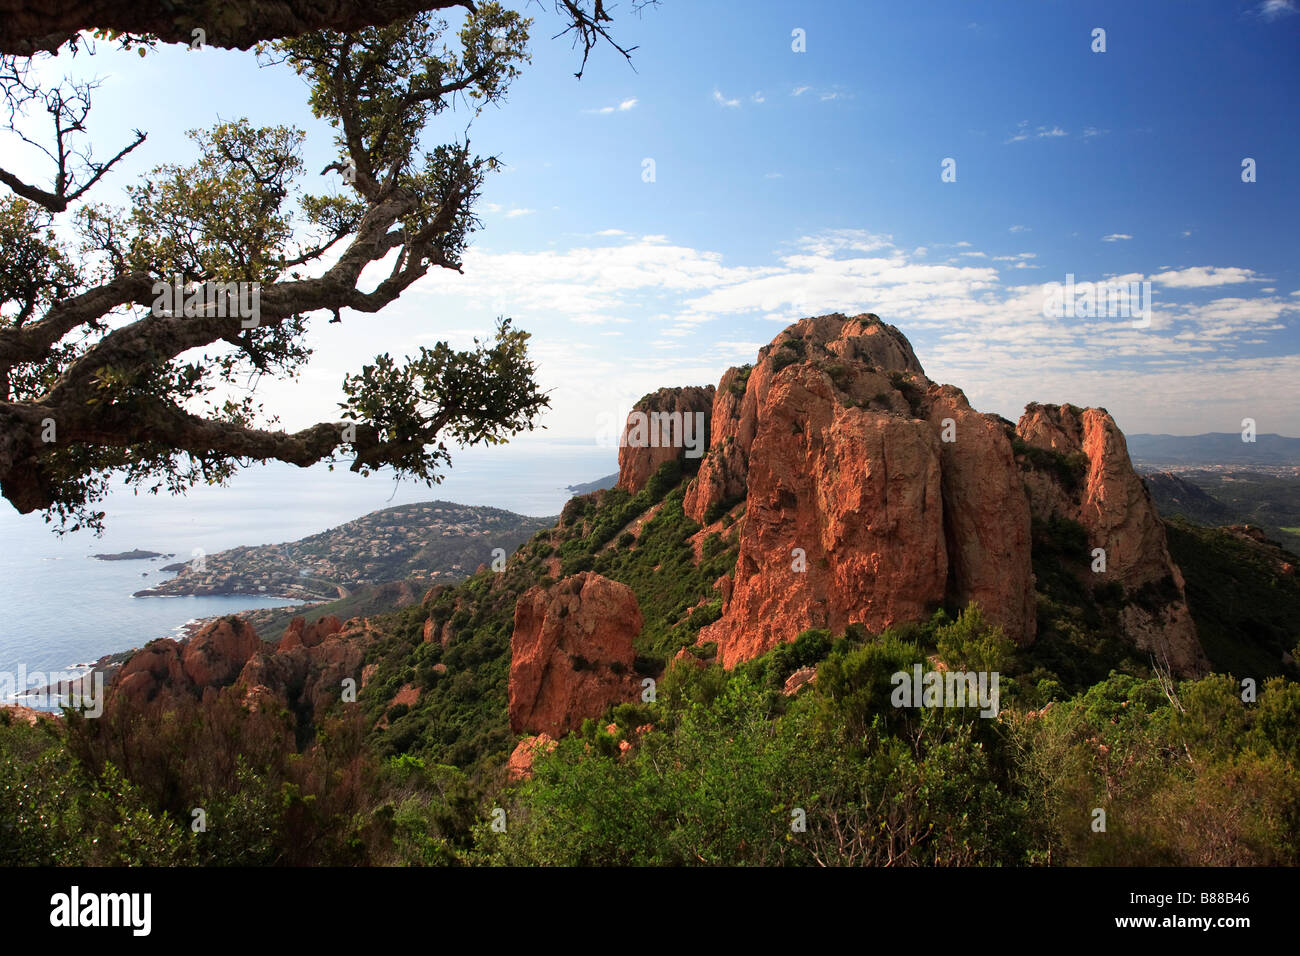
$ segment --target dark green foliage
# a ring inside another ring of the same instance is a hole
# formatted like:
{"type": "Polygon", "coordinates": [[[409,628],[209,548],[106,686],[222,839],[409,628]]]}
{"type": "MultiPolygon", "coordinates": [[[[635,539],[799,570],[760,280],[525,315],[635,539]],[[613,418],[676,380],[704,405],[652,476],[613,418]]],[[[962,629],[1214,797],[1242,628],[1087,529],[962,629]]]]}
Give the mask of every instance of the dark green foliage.
{"type": "Polygon", "coordinates": [[[710,525],[722,519],[727,527],[731,526],[726,523],[730,510],[745,499],[741,496],[733,499],[727,499],[715,502],[707,508],[704,518],[706,525],[710,525]]]}
{"type": "Polygon", "coordinates": [[[1263,678],[1288,672],[1282,662],[1282,653],[1291,651],[1300,639],[1300,582],[1295,573],[1282,573],[1284,563],[1295,564],[1294,558],[1281,549],[1221,530],[1202,528],[1176,518],[1165,523],[1170,554],[1183,573],[1187,599],[1202,645],[1216,670],[1263,678]]]}
{"type": "Polygon", "coordinates": [[[1261,690],[1257,704],[1244,703],[1234,678],[1216,676],[1176,685],[1114,673],[1074,699],[1056,704],[1050,711],[1011,725],[1017,777],[1024,786],[1028,809],[1040,830],[1031,862],[1095,865],[1294,865],[1300,856],[1300,786],[1294,728],[1280,735],[1276,730],[1300,714],[1300,685],[1273,678],[1261,690]],[[1105,838],[1092,831],[1093,807],[1107,811],[1105,838]]]}
{"type": "Polygon", "coordinates": [[[962,611],[954,622],[937,627],[934,633],[939,657],[951,668],[964,671],[1004,672],[1010,668],[1015,650],[1014,644],[999,627],[985,622],[980,606],[972,604],[962,611]]]}
{"type": "Polygon", "coordinates": [[[890,381],[894,388],[900,392],[908,403],[913,414],[920,417],[922,410],[922,404],[925,393],[924,389],[914,381],[910,375],[901,371],[895,370],[890,372],[890,381]]]}
{"type": "MultiPolygon", "coordinates": [[[[1252,525],[1263,529],[1269,538],[1276,540],[1294,554],[1300,555],[1300,481],[1293,476],[1272,475],[1253,471],[1222,472],[1205,470],[1145,476],[1145,481],[1163,517],[1181,516],[1193,523],[1210,526],[1231,525],[1252,525]]],[[[1255,448],[1238,440],[1234,443],[1239,448],[1255,448]]]]}
{"type": "Polygon", "coordinates": [[[1079,489],[1089,467],[1087,455],[1081,451],[1067,455],[1061,452],[1028,444],[1018,436],[1012,436],[1012,451],[1018,458],[1022,458],[1024,465],[1034,470],[1049,472],[1066,491],[1072,493],[1079,489]]]}
{"type": "Polygon", "coordinates": [[[1045,522],[1035,516],[1032,526],[1033,541],[1035,552],[1065,561],[1066,563],[1088,565],[1091,557],[1087,531],[1080,523],[1069,518],[1054,514],[1045,522]]]}
{"type": "MultiPolygon", "coordinates": [[[[717,667],[674,666],[665,677],[655,712],[655,730],[641,737],[630,753],[618,759],[573,737],[536,765],[536,775],[514,798],[509,833],[497,836],[480,828],[480,841],[493,862],[520,864],[605,865],[755,864],[985,864],[1017,862],[1025,854],[1023,816],[1008,778],[972,723],[934,709],[891,719],[903,728],[911,720],[920,732],[895,735],[880,722],[889,710],[889,673],[918,659],[919,649],[887,640],[881,645],[869,645],[826,660],[816,685],[779,713],[753,675],[768,665],[726,673],[717,667]]],[[[823,654],[831,641],[828,633],[811,631],[800,637],[798,656],[823,654]]]]}
{"type": "Polygon", "coordinates": [[[771,359],[771,366],[773,374],[803,359],[806,353],[806,346],[802,339],[788,338],[781,342],[771,359]]]}
{"type": "Polygon", "coordinates": [[[828,362],[822,366],[823,370],[827,373],[834,385],[841,390],[847,389],[850,385],[852,381],[852,376],[849,368],[845,364],[838,362],[828,362]]]}
{"type": "Polygon", "coordinates": [[[751,363],[738,367],[736,375],[728,387],[733,395],[742,396],[746,389],[748,380],[753,368],[751,363]]]}

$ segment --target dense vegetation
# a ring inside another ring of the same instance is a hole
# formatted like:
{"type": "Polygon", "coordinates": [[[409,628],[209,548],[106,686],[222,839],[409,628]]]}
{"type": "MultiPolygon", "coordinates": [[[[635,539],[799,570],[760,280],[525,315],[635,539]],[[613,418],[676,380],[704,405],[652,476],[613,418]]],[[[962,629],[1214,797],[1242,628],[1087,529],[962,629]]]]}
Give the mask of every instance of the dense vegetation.
{"type": "Polygon", "coordinates": [[[470,773],[409,752],[381,758],[363,742],[367,720],[330,721],[314,747],[297,756],[278,737],[280,714],[251,713],[228,700],[198,716],[195,707],[140,715],[130,730],[73,723],[68,732],[0,720],[0,863],[813,864],[1294,864],[1300,861],[1299,685],[1275,677],[1248,704],[1233,676],[1183,682],[1115,673],[1083,692],[1034,707],[1009,643],[972,611],[873,637],[856,628],[837,638],[818,630],[728,673],[715,664],[673,662],[653,703],[620,705],[537,760],[533,780],[509,788],[498,773],[470,773]],[[972,708],[893,708],[890,677],[933,655],[959,667],[1003,669],[999,716],[985,720],[972,708]],[[779,689],[796,667],[817,665],[817,682],[794,698],[779,689]],[[205,811],[206,831],[193,832],[194,808],[205,811]]]}
{"type": "Polygon", "coordinates": [[[556,864],[876,864],[885,865],[1300,864],[1300,684],[1283,654],[1300,643],[1300,584],[1283,570],[1284,551],[1241,535],[1173,521],[1168,538],[1216,676],[1177,683],[1120,638],[1118,620],[1125,603],[1159,602],[1161,594],[1079,587],[1080,527],[1060,520],[1033,527],[1040,639],[1018,650],[974,608],[943,608],[930,620],[874,635],[855,625],[841,635],[813,629],[762,657],[725,672],[695,637],[721,611],[712,584],[735,565],[739,523],[734,512],[707,533],[681,511],[686,477],[671,463],[634,496],[614,488],[571,500],[557,524],[526,541],[500,572],[485,571],[374,621],[384,635],[368,652],[374,669],[356,707],[338,703],[307,746],[296,746],[293,714],[246,708],[232,693],[196,704],[35,727],[0,717],[0,863],[556,864]],[[588,568],[631,586],[644,613],[637,670],[661,677],[654,701],[616,705],[536,758],[532,780],[511,784],[503,765],[517,742],[505,719],[515,599],[527,589],[588,568]],[[999,712],[983,717],[975,707],[893,707],[891,675],[916,666],[999,673],[999,712]],[[815,668],[816,681],[788,696],[785,682],[802,668],[815,668]],[[391,704],[406,683],[422,689],[416,704],[391,704]]]}

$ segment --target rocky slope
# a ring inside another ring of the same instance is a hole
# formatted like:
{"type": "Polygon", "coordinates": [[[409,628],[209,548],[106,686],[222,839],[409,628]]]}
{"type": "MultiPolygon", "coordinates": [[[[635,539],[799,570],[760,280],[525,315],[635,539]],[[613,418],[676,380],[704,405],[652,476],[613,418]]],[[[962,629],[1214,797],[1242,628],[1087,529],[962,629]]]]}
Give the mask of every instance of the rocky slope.
{"type": "Polygon", "coordinates": [[[714,386],[705,387],[663,388],[642,398],[629,413],[629,421],[620,441],[618,485],[634,493],[640,489],[664,462],[695,452],[702,453],[707,446],[707,431],[694,429],[698,415],[707,423],[714,399],[714,386]]]}
{"type": "Polygon", "coordinates": [[[295,715],[294,731],[300,742],[310,736],[313,724],[343,695],[346,679],[361,683],[364,652],[374,636],[367,620],[358,618],[344,624],[335,617],[324,618],[305,626],[302,618],[295,619],[276,646],[263,642],[252,625],[235,616],[214,620],[182,644],[169,638],[153,641],[126,661],[109,691],[107,710],[141,709],[157,701],[184,695],[203,700],[219,693],[235,693],[249,708],[269,708],[295,715]]]}
{"type": "MultiPolygon", "coordinates": [[[[904,335],[872,315],[804,319],[780,333],[752,367],[730,369],[716,388],[660,389],[637,404],[642,415],[703,413],[708,444],[702,460],[671,444],[626,442],[620,450],[618,486],[570,500],[557,526],[538,532],[498,572],[483,568],[463,586],[433,588],[423,600],[373,627],[368,618],[293,623],[276,648],[262,642],[250,625],[231,618],[212,623],[187,643],[156,641],[125,665],[112,693],[141,707],[167,694],[235,693],[245,704],[291,713],[300,745],[350,677],[369,687],[363,700],[381,754],[421,748],[437,761],[463,765],[515,756],[510,773],[525,776],[535,747],[516,750],[522,733],[545,745],[618,704],[636,702],[645,677],[659,678],[673,655],[735,667],[818,627],[839,635],[854,624],[872,633],[975,603],[1030,655],[1046,649],[1065,662],[1093,651],[1054,630],[1058,622],[1091,620],[1140,664],[1153,658],[1188,676],[1208,668],[1157,510],[1129,460],[1123,436],[1106,410],[1031,404],[1018,424],[972,409],[960,389],[928,380],[904,335]]],[[[1267,654],[1277,661],[1286,635],[1270,633],[1267,654]]]]}

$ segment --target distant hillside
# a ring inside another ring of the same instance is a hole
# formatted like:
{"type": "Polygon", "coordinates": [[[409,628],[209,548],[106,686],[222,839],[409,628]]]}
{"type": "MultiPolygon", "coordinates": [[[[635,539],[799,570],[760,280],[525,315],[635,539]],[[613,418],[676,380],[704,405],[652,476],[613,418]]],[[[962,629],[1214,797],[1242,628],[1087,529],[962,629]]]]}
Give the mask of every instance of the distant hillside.
{"type": "Polygon", "coordinates": [[[1244,442],[1240,433],[1232,432],[1182,436],[1143,434],[1132,434],[1125,436],[1130,456],[1137,465],[1247,465],[1300,466],[1300,439],[1273,434],[1258,434],[1255,442],[1244,442]]]}
{"type": "Polygon", "coordinates": [[[1200,524],[1212,526],[1235,525],[1255,525],[1294,554],[1300,554],[1300,479],[1248,471],[1192,470],[1175,475],[1167,472],[1145,475],[1144,481],[1151,492],[1161,515],[1167,518],[1182,517],[1200,524]]]}
{"type": "Polygon", "coordinates": [[[453,582],[469,576],[481,565],[492,561],[495,548],[508,554],[540,529],[553,527],[556,517],[534,518],[495,508],[431,501],[381,510],[312,536],[282,544],[234,548],[166,569],[180,571],[175,578],[135,594],[140,597],[199,594],[260,594],[315,601],[345,598],[364,586],[411,579],[424,583],[453,582]]]}
{"type": "Polygon", "coordinates": [[[589,494],[596,491],[612,488],[617,482],[619,472],[615,472],[594,481],[567,486],[567,490],[577,495],[589,494]]]}
{"type": "Polygon", "coordinates": [[[1291,660],[1300,635],[1296,612],[1300,604],[1300,581],[1295,572],[1295,557],[1273,544],[1237,528],[1201,528],[1176,518],[1166,523],[1170,552],[1186,578],[1186,592],[1201,642],[1214,663],[1216,671],[1244,676],[1268,677],[1287,673],[1285,661],[1291,660]]]}
{"type": "Polygon", "coordinates": [[[307,625],[332,614],[344,621],[355,617],[370,617],[406,607],[419,602],[428,588],[425,582],[404,580],[360,587],[347,597],[324,603],[273,608],[262,608],[241,612],[240,616],[254,626],[262,640],[270,642],[277,641],[293,618],[302,616],[307,625]]]}

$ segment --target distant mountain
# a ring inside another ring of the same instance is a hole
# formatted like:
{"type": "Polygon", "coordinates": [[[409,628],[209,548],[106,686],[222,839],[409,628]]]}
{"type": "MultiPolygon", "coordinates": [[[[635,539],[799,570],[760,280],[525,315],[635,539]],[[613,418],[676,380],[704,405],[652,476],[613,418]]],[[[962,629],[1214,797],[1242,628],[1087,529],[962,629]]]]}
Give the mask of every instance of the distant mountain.
{"type": "Polygon", "coordinates": [[[1126,436],[1129,454],[1136,465],[1249,465],[1300,466],[1300,439],[1270,433],[1256,435],[1256,442],[1244,442],[1240,433],[1232,432],[1182,436],[1147,434],[1131,434],[1126,436]]]}
{"type": "Polygon", "coordinates": [[[1154,498],[1162,516],[1167,517],[1179,515],[1197,523],[1214,526],[1232,523],[1242,518],[1239,514],[1186,477],[1167,472],[1158,472],[1144,476],[1144,481],[1154,498]]]}
{"type": "Polygon", "coordinates": [[[567,486],[567,490],[577,495],[588,494],[597,491],[612,488],[617,483],[618,477],[618,471],[590,482],[583,483],[567,486]]]}

